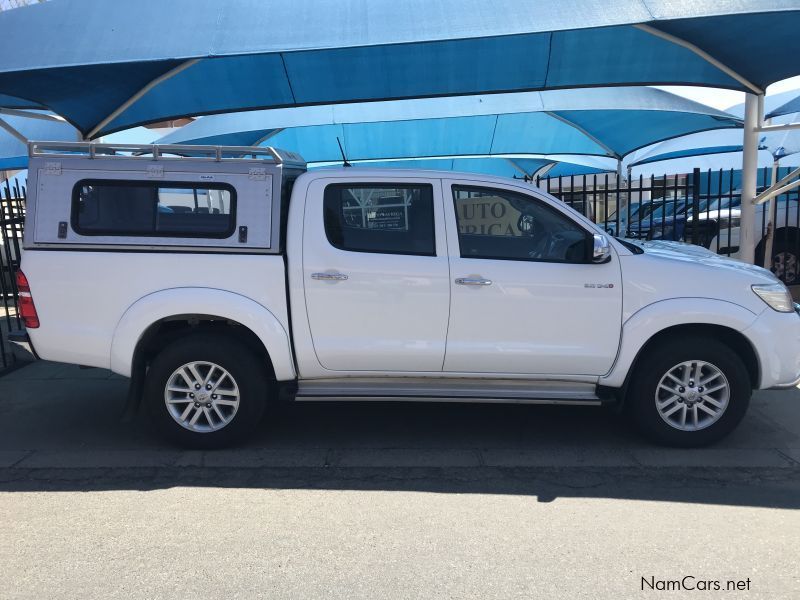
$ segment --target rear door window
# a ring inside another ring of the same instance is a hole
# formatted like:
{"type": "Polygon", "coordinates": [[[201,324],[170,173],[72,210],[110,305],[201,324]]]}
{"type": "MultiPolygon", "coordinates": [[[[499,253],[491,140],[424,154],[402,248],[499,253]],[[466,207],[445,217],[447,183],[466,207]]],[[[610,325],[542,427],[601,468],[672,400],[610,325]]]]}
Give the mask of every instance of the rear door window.
{"type": "Polygon", "coordinates": [[[331,184],[326,187],[324,195],[324,221],[327,238],[334,247],[347,251],[434,256],[435,252],[433,189],[429,184],[388,184],[331,184]]]}

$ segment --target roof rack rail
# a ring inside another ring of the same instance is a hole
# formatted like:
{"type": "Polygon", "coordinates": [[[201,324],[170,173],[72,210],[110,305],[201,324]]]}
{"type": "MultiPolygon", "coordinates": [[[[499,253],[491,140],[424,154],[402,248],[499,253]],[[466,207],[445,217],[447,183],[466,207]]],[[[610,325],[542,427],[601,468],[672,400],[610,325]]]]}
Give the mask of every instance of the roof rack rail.
{"type": "Polygon", "coordinates": [[[209,160],[217,162],[234,160],[245,161],[258,161],[269,160],[279,165],[305,166],[306,162],[299,154],[271,147],[239,146],[166,145],[152,144],[123,144],[84,142],[61,142],[33,141],[28,143],[29,157],[42,156],[83,157],[91,159],[98,158],[120,158],[154,160],[173,160],[192,159],[209,160]]]}

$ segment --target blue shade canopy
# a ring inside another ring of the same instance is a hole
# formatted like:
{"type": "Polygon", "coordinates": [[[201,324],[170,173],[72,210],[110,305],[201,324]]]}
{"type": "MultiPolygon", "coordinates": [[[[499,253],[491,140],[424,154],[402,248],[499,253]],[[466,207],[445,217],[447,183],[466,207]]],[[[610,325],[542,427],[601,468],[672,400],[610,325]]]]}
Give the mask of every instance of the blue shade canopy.
{"type": "Polygon", "coordinates": [[[716,128],[740,128],[741,122],[732,116],[661,90],[643,87],[606,89],[570,90],[328,106],[246,112],[203,117],[160,139],[159,144],[180,144],[271,145],[300,153],[310,163],[340,160],[339,138],[350,160],[378,160],[471,156],[498,156],[515,157],[558,154],[601,156],[619,159],[636,149],[667,139],[716,128]]]}
{"type": "MultiPolygon", "coordinates": [[[[406,168],[477,173],[496,176],[521,178],[525,176],[532,176],[538,171],[552,165],[553,161],[545,158],[533,159],[524,159],[524,167],[511,160],[489,157],[477,157],[475,158],[448,158],[418,159],[394,161],[373,161],[357,163],[359,167],[389,168],[406,168]]],[[[578,170],[582,167],[573,164],[571,166],[578,170]]],[[[317,168],[317,165],[311,164],[309,168],[317,168]]],[[[341,166],[340,162],[335,166],[341,166]]]]}
{"type": "Polygon", "coordinates": [[[790,93],[794,96],[790,98],[780,105],[768,111],[765,116],[767,118],[774,118],[786,115],[800,113],[800,92],[795,91],[790,93]]]}
{"type": "MultiPolygon", "coordinates": [[[[0,114],[0,118],[6,123],[29,140],[64,141],[76,141],[79,133],[69,124],[63,121],[45,120],[34,118],[30,116],[23,116],[0,114]]],[[[14,170],[27,168],[28,160],[28,152],[27,145],[6,130],[0,128],[0,170],[14,170]]],[[[38,114],[32,110],[30,114],[38,114]]]]}
{"type": "Polygon", "coordinates": [[[40,109],[44,107],[35,102],[0,93],[0,107],[4,108],[19,109],[40,109]]]}
{"type": "MultiPolygon", "coordinates": [[[[402,160],[380,160],[356,162],[359,167],[421,169],[477,173],[498,176],[522,178],[526,176],[531,178],[540,175],[548,175],[554,177],[612,172],[616,170],[616,163],[594,157],[558,156],[546,157],[507,158],[497,157],[441,158],[406,159],[402,160]]],[[[341,166],[341,161],[334,163],[310,163],[309,168],[324,168],[330,166],[341,166]]]]}
{"type": "Polygon", "coordinates": [[[703,85],[754,91],[800,72],[795,56],[800,55],[800,0],[540,0],[533,5],[529,0],[299,0],[266,3],[262,0],[57,0],[0,14],[0,92],[36,102],[64,116],[89,137],[150,122],[186,116],[250,109],[378,100],[615,85],[703,85]]]}
{"type": "MultiPolygon", "coordinates": [[[[625,159],[626,166],[636,166],[680,158],[720,156],[718,162],[727,165],[731,159],[721,157],[722,154],[741,153],[743,148],[741,132],[726,130],[715,130],[693,134],[659,143],[633,153],[625,159]]],[[[759,150],[769,153],[772,160],[781,160],[786,157],[800,152],[800,131],[796,130],[764,132],[759,134],[759,150]]],[[[773,124],[793,123],[800,120],[800,114],[790,114],[773,118],[773,124]]],[[[713,163],[712,159],[706,159],[705,164],[713,163]]]]}
{"type": "MultiPolygon", "coordinates": [[[[764,101],[764,115],[766,119],[774,118],[796,113],[800,113],[800,90],[791,90],[784,92],[765,96],[764,101]]],[[[744,114],[744,103],[738,103],[725,111],[736,116],[742,118],[744,114]]]]}

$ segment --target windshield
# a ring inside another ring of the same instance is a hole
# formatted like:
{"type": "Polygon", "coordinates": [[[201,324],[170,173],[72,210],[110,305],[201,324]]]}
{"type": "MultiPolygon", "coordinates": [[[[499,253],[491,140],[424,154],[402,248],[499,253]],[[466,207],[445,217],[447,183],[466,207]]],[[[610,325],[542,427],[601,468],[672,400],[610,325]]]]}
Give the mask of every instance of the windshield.
{"type": "Polygon", "coordinates": [[[659,220],[666,217],[673,217],[676,213],[680,213],[685,209],[686,203],[682,198],[681,200],[666,202],[662,202],[658,208],[652,212],[652,217],[653,221],[659,220]]]}
{"type": "MultiPolygon", "coordinates": [[[[630,221],[632,222],[646,218],[652,211],[663,204],[663,201],[652,202],[633,204],[630,207],[630,221]]],[[[617,218],[617,210],[607,217],[606,222],[614,222],[617,218]]],[[[623,212],[623,216],[627,215],[627,208],[623,212]]]]}

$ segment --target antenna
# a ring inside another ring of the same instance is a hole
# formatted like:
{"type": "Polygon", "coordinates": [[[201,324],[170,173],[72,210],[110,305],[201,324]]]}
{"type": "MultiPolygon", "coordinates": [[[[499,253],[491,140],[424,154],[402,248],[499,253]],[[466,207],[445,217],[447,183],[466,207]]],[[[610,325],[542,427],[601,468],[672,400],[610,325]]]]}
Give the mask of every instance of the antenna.
{"type": "Polygon", "coordinates": [[[336,137],[343,160],[343,166],[346,167],[352,167],[351,163],[348,161],[344,151],[340,140],[338,136],[336,137]]]}

